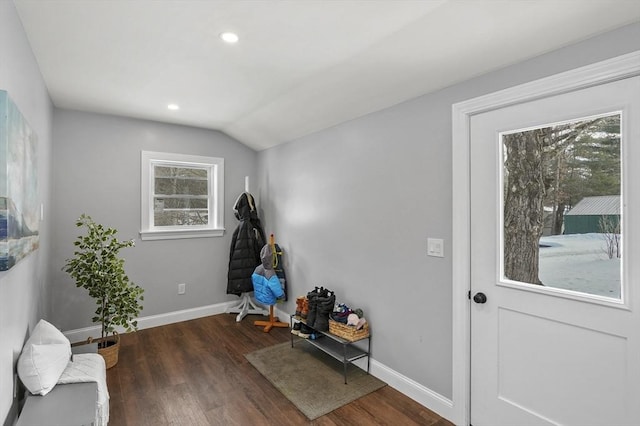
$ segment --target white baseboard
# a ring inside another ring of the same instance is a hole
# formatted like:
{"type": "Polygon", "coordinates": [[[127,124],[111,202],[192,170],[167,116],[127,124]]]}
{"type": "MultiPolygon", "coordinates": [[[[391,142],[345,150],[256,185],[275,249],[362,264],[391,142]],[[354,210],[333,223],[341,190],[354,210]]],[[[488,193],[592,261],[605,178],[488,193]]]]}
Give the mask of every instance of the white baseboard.
{"type": "MultiPolygon", "coordinates": [[[[445,397],[386,366],[374,359],[370,359],[370,373],[400,392],[441,416],[451,421],[455,418],[452,401],[445,397]]],[[[138,329],[144,329],[225,313],[228,308],[235,306],[238,302],[233,301],[212,305],[138,318],[138,329]]],[[[86,341],[88,337],[98,337],[100,333],[100,326],[94,326],[63,332],[71,342],[77,342],[86,341]]],[[[275,313],[281,320],[286,322],[289,317],[288,313],[276,308],[275,313]]],[[[362,359],[353,363],[366,371],[366,361],[362,359]]]]}
{"type": "MultiPolygon", "coordinates": [[[[455,417],[453,402],[449,399],[430,389],[401,374],[379,362],[371,358],[370,370],[370,374],[385,382],[390,386],[449,421],[453,421],[455,417]]],[[[366,370],[366,361],[364,367],[366,370]]]]}
{"type": "Polygon", "coordinates": [[[289,313],[278,308],[277,304],[274,310],[274,315],[277,316],[280,321],[285,322],[290,322],[290,313],[289,313]]]}
{"type": "MultiPolygon", "coordinates": [[[[145,329],[204,317],[224,313],[230,307],[236,305],[235,301],[221,303],[161,314],[142,317],[138,319],[138,329],[145,329]]],[[[96,338],[100,336],[101,330],[100,326],[92,326],[79,329],[70,330],[62,333],[73,343],[85,341],[90,337],[96,338]]],[[[124,329],[118,329],[117,332],[124,332],[124,329]]]]}

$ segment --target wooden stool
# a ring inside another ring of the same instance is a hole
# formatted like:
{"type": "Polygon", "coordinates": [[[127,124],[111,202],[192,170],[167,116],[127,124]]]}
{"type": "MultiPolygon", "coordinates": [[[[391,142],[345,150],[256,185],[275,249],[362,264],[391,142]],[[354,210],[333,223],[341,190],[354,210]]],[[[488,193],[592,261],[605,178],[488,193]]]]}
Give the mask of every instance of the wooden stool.
{"type": "Polygon", "coordinates": [[[269,321],[258,320],[254,321],[254,325],[259,326],[264,326],[263,332],[269,332],[272,327],[276,327],[289,328],[289,323],[280,322],[277,317],[274,316],[274,306],[270,304],[269,309],[269,321]]]}

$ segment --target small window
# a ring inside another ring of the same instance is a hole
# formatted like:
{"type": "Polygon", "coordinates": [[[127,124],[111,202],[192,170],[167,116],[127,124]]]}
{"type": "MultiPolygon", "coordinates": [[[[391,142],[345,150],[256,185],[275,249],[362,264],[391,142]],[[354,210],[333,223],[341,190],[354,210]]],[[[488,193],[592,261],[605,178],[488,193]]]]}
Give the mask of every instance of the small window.
{"type": "Polygon", "coordinates": [[[157,152],[142,151],[141,161],[142,171],[142,227],[140,234],[143,240],[187,238],[222,236],[224,232],[223,207],[224,195],[224,159],[220,158],[157,152]]]}

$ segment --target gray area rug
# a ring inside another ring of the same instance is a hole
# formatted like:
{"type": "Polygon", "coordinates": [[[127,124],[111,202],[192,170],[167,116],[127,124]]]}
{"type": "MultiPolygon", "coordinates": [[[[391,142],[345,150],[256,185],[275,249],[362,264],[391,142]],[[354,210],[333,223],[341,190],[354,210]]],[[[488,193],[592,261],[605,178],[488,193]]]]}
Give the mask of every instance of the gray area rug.
{"type": "Polygon", "coordinates": [[[350,364],[347,371],[347,384],[344,383],[343,364],[304,341],[297,341],[292,349],[290,342],[280,344],[259,350],[245,355],[248,361],[288,399],[311,420],[315,419],[378,389],[386,385],[385,383],[355,366],[350,364]]]}

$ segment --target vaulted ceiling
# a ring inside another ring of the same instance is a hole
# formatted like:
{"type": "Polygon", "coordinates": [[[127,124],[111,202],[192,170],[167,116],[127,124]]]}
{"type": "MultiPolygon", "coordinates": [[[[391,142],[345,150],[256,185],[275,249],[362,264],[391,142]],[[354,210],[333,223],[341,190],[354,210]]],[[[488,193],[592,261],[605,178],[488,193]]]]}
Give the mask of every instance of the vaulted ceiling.
{"type": "Polygon", "coordinates": [[[532,57],[630,23],[640,21],[640,0],[209,0],[83,0],[14,0],[52,100],[56,107],[140,118],[221,130],[258,151],[479,75],[532,57]],[[218,36],[230,30],[239,36],[239,42],[228,45],[218,36]],[[168,104],[179,104],[179,110],[168,110],[168,104]]]}

